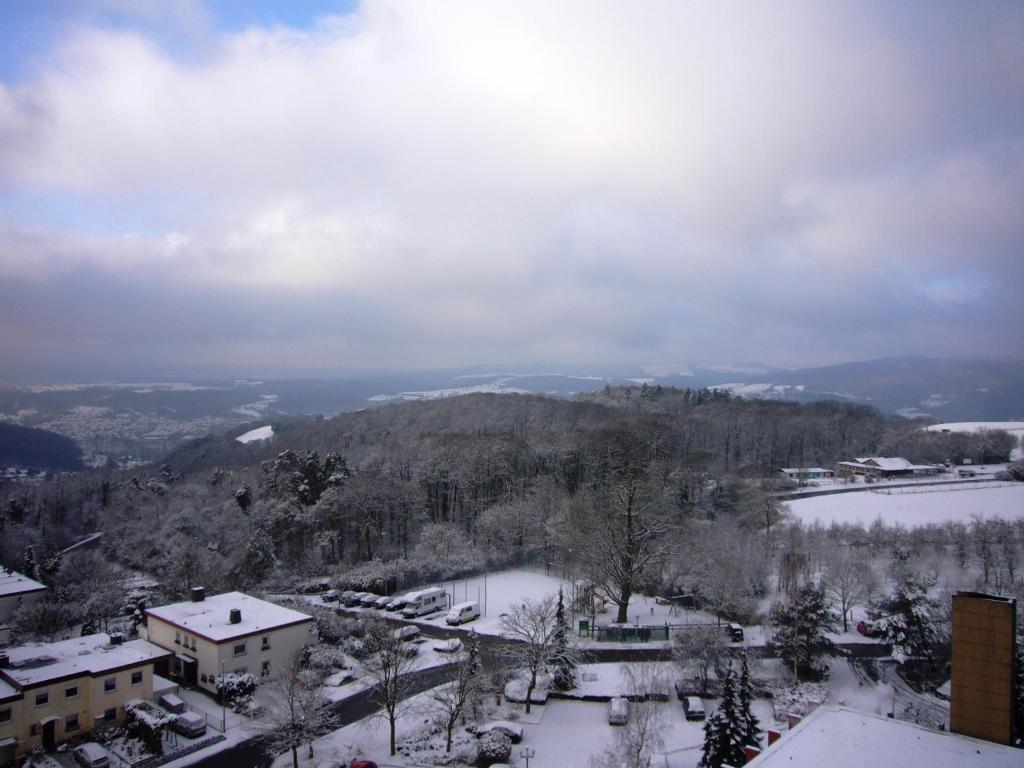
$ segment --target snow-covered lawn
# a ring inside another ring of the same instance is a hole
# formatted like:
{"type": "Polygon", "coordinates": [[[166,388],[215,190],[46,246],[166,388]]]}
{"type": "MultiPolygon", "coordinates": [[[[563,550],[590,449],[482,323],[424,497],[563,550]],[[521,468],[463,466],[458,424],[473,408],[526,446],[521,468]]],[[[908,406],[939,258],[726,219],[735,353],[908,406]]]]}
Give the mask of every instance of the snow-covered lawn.
{"type": "Polygon", "coordinates": [[[273,436],[273,428],[270,424],[249,431],[237,437],[236,440],[242,443],[246,443],[268,439],[273,436]]]}
{"type": "Polygon", "coordinates": [[[929,426],[925,429],[930,431],[975,432],[983,429],[990,430],[997,429],[1006,431],[1018,438],[1018,444],[1011,454],[1011,459],[1015,461],[1024,458],[1024,422],[1008,422],[966,422],[946,423],[929,426]]]}
{"type": "Polygon", "coordinates": [[[975,515],[985,518],[1019,519],[1024,516],[1024,483],[1001,483],[983,487],[966,484],[907,489],[902,493],[897,489],[881,489],[855,493],[821,496],[787,502],[790,512],[802,522],[809,524],[817,520],[826,526],[832,523],[862,523],[869,526],[877,518],[886,523],[911,527],[950,521],[970,522],[975,515]]]}

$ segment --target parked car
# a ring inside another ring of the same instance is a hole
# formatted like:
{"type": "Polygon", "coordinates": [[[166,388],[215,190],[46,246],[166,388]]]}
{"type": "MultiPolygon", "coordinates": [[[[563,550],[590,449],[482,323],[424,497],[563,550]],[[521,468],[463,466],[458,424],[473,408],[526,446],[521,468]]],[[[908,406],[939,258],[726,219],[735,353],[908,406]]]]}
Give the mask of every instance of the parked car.
{"type": "Polygon", "coordinates": [[[94,742],[87,742],[76,747],[72,753],[74,758],[77,763],[85,768],[108,768],[111,764],[111,757],[109,752],[100,745],[94,742]]]}
{"type": "Polygon", "coordinates": [[[207,727],[207,722],[205,717],[195,712],[188,711],[178,715],[171,725],[172,730],[178,733],[191,738],[196,738],[205,734],[207,727]]]}
{"type": "Polygon", "coordinates": [[[740,642],[744,640],[744,632],[741,625],[734,623],[729,623],[723,626],[723,630],[732,642],[740,642]]]}
{"type": "Polygon", "coordinates": [[[432,646],[434,650],[440,653],[455,653],[462,649],[462,641],[457,638],[450,638],[436,643],[432,646]]]}
{"type": "Polygon", "coordinates": [[[678,680],[674,682],[674,686],[676,693],[677,697],[681,702],[688,694],[689,688],[684,681],[678,680]]]}
{"type": "Polygon", "coordinates": [[[363,591],[352,593],[350,597],[345,601],[345,605],[349,607],[354,607],[359,605],[362,598],[368,595],[369,593],[363,591]]]}
{"type": "Polygon", "coordinates": [[[359,604],[364,607],[373,607],[380,596],[372,592],[368,592],[363,594],[365,595],[359,600],[359,604]]]}
{"type": "Polygon", "coordinates": [[[882,636],[882,631],[876,626],[874,622],[867,620],[861,620],[856,626],[857,632],[866,637],[876,638],[882,636]]]}
{"type": "Polygon", "coordinates": [[[472,621],[480,617],[481,613],[478,602],[472,601],[454,604],[450,609],[446,617],[446,624],[453,626],[472,621]]]}
{"type": "Polygon", "coordinates": [[[510,721],[498,720],[500,721],[492,721],[478,727],[475,734],[479,738],[492,731],[498,731],[507,734],[514,745],[521,742],[524,734],[524,730],[521,724],[510,721]]]}
{"type": "Polygon", "coordinates": [[[385,610],[387,606],[393,598],[388,596],[382,596],[376,600],[372,607],[374,607],[381,610],[385,610]]]}
{"type": "Polygon", "coordinates": [[[404,595],[398,597],[392,598],[385,608],[386,611],[391,612],[395,612],[403,610],[409,603],[408,596],[404,595]]]}
{"type": "Polygon", "coordinates": [[[404,642],[413,642],[419,639],[421,635],[421,631],[418,627],[411,625],[406,625],[394,630],[394,637],[404,642]]]}
{"type": "Polygon", "coordinates": [[[350,768],[378,768],[377,764],[373,761],[365,760],[356,760],[351,763],[350,768]]]}
{"type": "Polygon", "coordinates": [[[629,703],[627,699],[623,697],[614,697],[609,701],[608,720],[609,725],[623,725],[627,723],[629,718],[629,703]]]}
{"type": "Polygon", "coordinates": [[[325,602],[333,602],[338,601],[342,593],[335,589],[332,589],[327,591],[323,594],[321,599],[325,602]]]}
{"type": "Polygon", "coordinates": [[[345,604],[357,593],[352,590],[346,590],[340,593],[339,602],[345,604]]]}
{"type": "Polygon", "coordinates": [[[696,696],[685,696],[682,701],[683,708],[686,719],[695,721],[704,720],[706,715],[704,706],[702,700],[696,696]]]}

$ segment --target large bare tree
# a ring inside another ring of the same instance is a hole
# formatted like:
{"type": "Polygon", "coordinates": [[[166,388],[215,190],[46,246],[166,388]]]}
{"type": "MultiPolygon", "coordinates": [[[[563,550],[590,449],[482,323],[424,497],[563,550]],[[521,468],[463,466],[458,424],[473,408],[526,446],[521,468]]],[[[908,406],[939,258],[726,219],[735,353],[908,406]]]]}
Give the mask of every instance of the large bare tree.
{"type": "Polygon", "coordinates": [[[583,569],[592,583],[617,607],[616,623],[627,623],[629,602],[646,571],[655,566],[660,567],[678,548],[677,530],[667,500],[659,488],[642,476],[615,474],[602,486],[580,496],[570,509],[567,521],[560,529],[561,544],[579,555],[583,569]]]}

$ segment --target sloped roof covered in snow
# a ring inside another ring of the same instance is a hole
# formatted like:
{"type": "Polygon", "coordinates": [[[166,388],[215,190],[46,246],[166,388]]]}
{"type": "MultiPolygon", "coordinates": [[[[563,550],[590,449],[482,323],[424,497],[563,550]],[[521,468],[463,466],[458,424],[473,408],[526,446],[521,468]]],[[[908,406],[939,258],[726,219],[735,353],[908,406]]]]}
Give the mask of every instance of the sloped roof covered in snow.
{"type": "Polygon", "coordinates": [[[756,768],[819,768],[826,765],[830,768],[904,768],[908,766],[925,766],[933,768],[1019,768],[1022,764],[1021,750],[950,733],[938,731],[901,721],[839,707],[821,706],[750,763],[756,768]]]}
{"type": "Polygon", "coordinates": [[[21,689],[64,679],[88,675],[95,676],[115,670],[144,664],[169,656],[171,652],[144,640],[135,640],[117,645],[111,644],[109,635],[104,632],[52,643],[32,644],[8,648],[4,652],[9,656],[9,665],[0,672],[7,681],[21,689]]]}
{"type": "Polygon", "coordinates": [[[26,576],[20,573],[0,568],[0,597],[7,597],[42,591],[48,589],[45,585],[26,576]]]}
{"type": "Polygon", "coordinates": [[[209,597],[199,602],[188,601],[147,609],[146,614],[214,642],[219,642],[306,622],[312,622],[312,617],[307,614],[280,606],[240,592],[230,592],[209,597]],[[238,609],[242,615],[239,623],[231,623],[230,616],[231,609],[238,609]]]}

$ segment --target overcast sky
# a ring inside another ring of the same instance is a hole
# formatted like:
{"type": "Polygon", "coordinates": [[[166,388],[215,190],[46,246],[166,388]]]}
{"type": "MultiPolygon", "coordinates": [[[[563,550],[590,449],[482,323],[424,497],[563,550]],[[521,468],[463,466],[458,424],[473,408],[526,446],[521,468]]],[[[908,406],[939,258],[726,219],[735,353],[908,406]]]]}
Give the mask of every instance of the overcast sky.
{"type": "Polygon", "coordinates": [[[7,0],[0,35],[0,378],[144,373],[433,367],[523,361],[615,362],[752,361],[783,365],[812,365],[898,354],[1019,358],[1024,354],[1024,4],[1011,2],[797,3],[399,2],[216,2],[157,0],[7,0]]]}

